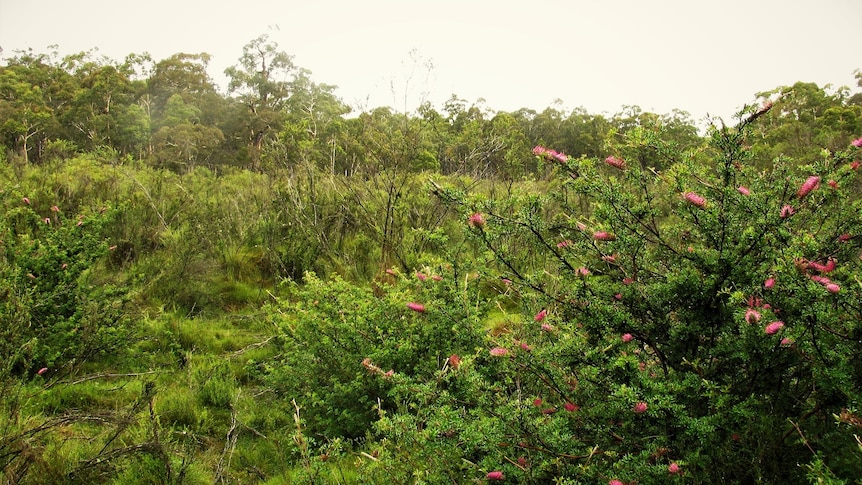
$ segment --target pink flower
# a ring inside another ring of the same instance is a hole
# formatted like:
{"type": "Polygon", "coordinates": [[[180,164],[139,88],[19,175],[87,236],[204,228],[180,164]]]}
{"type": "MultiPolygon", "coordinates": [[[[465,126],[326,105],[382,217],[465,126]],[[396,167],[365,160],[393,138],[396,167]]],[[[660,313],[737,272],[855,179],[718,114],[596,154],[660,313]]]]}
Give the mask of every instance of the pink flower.
{"type": "Polygon", "coordinates": [[[27,197],[23,197],[22,200],[26,205],[30,205],[31,203],[29,198],[27,197]]]}
{"type": "Polygon", "coordinates": [[[411,302],[410,302],[406,305],[408,309],[409,309],[416,312],[421,313],[425,312],[426,310],[425,306],[419,303],[411,302]]]}
{"type": "Polygon", "coordinates": [[[616,293],[614,296],[615,299],[617,300],[621,300],[623,296],[622,295],[621,293],[616,293]]]}
{"type": "Polygon", "coordinates": [[[546,318],[547,314],[547,309],[543,309],[537,313],[534,317],[535,322],[540,322],[546,318]]]}
{"type": "Polygon", "coordinates": [[[45,374],[48,370],[48,368],[47,367],[43,367],[37,371],[37,374],[40,375],[40,376],[45,374]]]}
{"type": "Polygon", "coordinates": [[[840,286],[836,284],[832,283],[825,285],[826,290],[834,294],[834,293],[838,293],[840,290],[840,286]]]}
{"type": "Polygon", "coordinates": [[[417,279],[419,279],[420,281],[424,281],[428,278],[427,277],[424,273],[420,272],[417,272],[416,275],[417,279]]]}
{"type": "Polygon", "coordinates": [[[484,216],[480,213],[473,213],[469,218],[469,223],[472,227],[481,228],[485,225],[485,221],[484,216]]]}
{"type": "Polygon", "coordinates": [[[680,472],[680,468],[678,464],[676,463],[671,463],[668,467],[668,472],[672,474],[677,474],[680,472]]]}
{"type": "Polygon", "coordinates": [[[752,324],[757,322],[761,319],[761,314],[756,310],[752,308],[747,308],[745,315],[745,319],[747,323],[752,324]]]}
{"type": "Polygon", "coordinates": [[[750,195],[750,191],[747,187],[743,186],[739,186],[737,189],[739,193],[746,196],[750,195]]]}
{"type": "Polygon", "coordinates": [[[768,289],[772,289],[775,285],[775,278],[769,278],[764,281],[764,288],[768,289]]]}
{"type": "Polygon", "coordinates": [[[574,412],[580,409],[577,405],[571,402],[566,402],[564,405],[564,409],[568,412],[574,412]]]}
{"type": "Polygon", "coordinates": [[[860,163],[857,159],[857,161],[854,161],[849,164],[849,168],[854,171],[858,169],[860,165],[860,163]]]}
{"type": "Polygon", "coordinates": [[[836,189],[838,188],[838,183],[834,179],[830,179],[827,183],[831,188],[836,189]]]}
{"type": "Polygon", "coordinates": [[[556,244],[556,246],[561,249],[565,248],[571,245],[573,241],[569,240],[565,240],[560,242],[556,244]]]}
{"type": "Polygon", "coordinates": [[[609,156],[603,161],[607,164],[620,170],[626,170],[626,164],[624,160],[617,158],[613,156],[609,156]]]}
{"type": "Polygon", "coordinates": [[[862,137],[856,139],[851,142],[851,146],[852,145],[856,147],[862,147],[862,137]]]}
{"type": "Polygon", "coordinates": [[[389,268],[385,270],[385,273],[391,276],[395,276],[397,275],[394,269],[389,268]]]}
{"type": "Polygon", "coordinates": [[[834,271],[836,263],[834,259],[829,259],[826,264],[822,264],[815,262],[808,262],[807,267],[814,270],[822,273],[826,273],[834,271]]]}
{"type": "Polygon", "coordinates": [[[646,403],[642,401],[636,403],[633,407],[633,412],[637,414],[642,414],[646,412],[648,407],[647,403],[646,403]]]}
{"type": "Polygon", "coordinates": [[[553,407],[549,408],[547,408],[542,410],[542,413],[548,415],[553,414],[557,412],[557,409],[553,407]]]}
{"type": "Polygon", "coordinates": [[[776,333],[784,327],[784,323],[780,321],[776,321],[769,324],[765,327],[765,333],[769,335],[772,335],[776,333]]]}
{"type": "Polygon", "coordinates": [[[602,260],[609,263],[614,263],[616,260],[616,255],[605,255],[601,257],[602,260]]]}
{"type": "Polygon", "coordinates": [[[845,242],[849,241],[852,237],[849,233],[846,233],[841,235],[836,239],[841,242],[845,242]]]}
{"type": "Polygon", "coordinates": [[[621,338],[624,343],[626,343],[630,342],[633,338],[632,334],[628,333],[624,333],[621,338]]]}
{"type": "Polygon", "coordinates": [[[613,479],[608,482],[608,485],[625,485],[625,483],[617,479],[613,479]]]}
{"type": "Polygon", "coordinates": [[[383,377],[388,378],[394,375],[394,370],[391,369],[389,370],[383,374],[383,377]]]}
{"type": "Polygon", "coordinates": [[[596,240],[601,241],[612,241],[616,239],[615,235],[611,233],[604,231],[598,231],[593,234],[593,238],[596,240]]]}
{"type": "Polygon", "coordinates": [[[521,342],[519,345],[521,349],[527,352],[531,352],[532,351],[532,347],[530,347],[527,343],[521,342]]]}
{"type": "Polygon", "coordinates": [[[819,176],[809,176],[806,180],[800,187],[797,192],[797,197],[801,199],[806,195],[819,186],[820,178],[819,176]]]}
{"type": "Polygon", "coordinates": [[[63,263],[61,266],[62,271],[63,270],[67,269],[68,265],[67,263],[63,263]]]}
{"type": "Polygon", "coordinates": [[[541,146],[537,146],[532,149],[532,152],[534,155],[544,157],[544,158],[557,161],[561,163],[565,163],[569,158],[563,153],[550,149],[541,146]]]}
{"type": "Polygon", "coordinates": [[[781,339],[780,344],[783,346],[791,346],[794,342],[794,340],[788,337],[785,337],[781,339]]]}
{"type": "Polygon", "coordinates": [[[489,350],[490,355],[497,357],[505,356],[509,353],[508,349],[500,347],[495,347],[489,350]]]}
{"type": "Polygon", "coordinates": [[[694,192],[686,192],[684,195],[685,200],[686,200],[693,205],[701,208],[705,207],[705,199],[696,193],[694,192]]]}
{"type": "Polygon", "coordinates": [[[501,481],[505,479],[504,475],[502,471],[493,471],[487,473],[486,478],[490,481],[501,481]]]}
{"type": "Polygon", "coordinates": [[[51,211],[54,212],[59,212],[59,207],[55,205],[54,204],[51,208],[51,211]]]}
{"type": "Polygon", "coordinates": [[[439,281],[438,282],[443,280],[443,277],[439,275],[433,275],[432,278],[432,280],[437,281],[439,281]]]}
{"type": "Polygon", "coordinates": [[[534,398],[533,404],[535,407],[539,407],[541,406],[543,401],[542,400],[541,398],[536,398],[535,400],[534,398]]]}
{"type": "Polygon", "coordinates": [[[783,205],[780,211],[780,216],[783,220],[784,219],[789,217],[795,213],[795,210],[792,206],[788,205],[783,205]]]}
{"type": "Polygon", "coordinates": [[[582,276],[586,276],[590,274],[590,270],[585,267],[582,267],[577,270],[577,273],[582,276]]]}
{"type": "Polygon", "coordinates": [[[831,281],[829,278],[817,275],[812,275],[808,277],[812,280],[825,286],[831,283],[831,281]]]}
{"type": "Polygon", "coordinates": [[[51,222],[51,219],[49,218],[45,218],[44,220],[45,224],[49,224],[50,226],[51,222]]]}
{"type": "Polygon", "coordinates": [[[550,332],[553,331],[553,327],[550,325],[546,323],[543,323],[541,326],[541,330],[546,332],[550,332]]]}
{"type": "Polygon", "coordinates": [[[460,365],[461,361],[460,357],[456,354],[452,354],[448,359],[449,364],[453,369],[457,369],[460,365]]]}

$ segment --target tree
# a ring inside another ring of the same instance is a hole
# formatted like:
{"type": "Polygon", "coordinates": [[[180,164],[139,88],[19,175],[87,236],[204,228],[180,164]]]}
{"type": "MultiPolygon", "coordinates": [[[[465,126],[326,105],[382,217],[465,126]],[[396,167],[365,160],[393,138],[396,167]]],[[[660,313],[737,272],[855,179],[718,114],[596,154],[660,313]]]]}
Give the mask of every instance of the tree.
{"type": "Polygon", "coordinates": [[[278,50],[278,43],[269,40],[268,35],[264,34],[245,45],[238,65],[227,68],[224,73],[230,78],[228,92],[236,94],[236,100],[247,108],[246,118],[244,122],[251,161],[254,169],[259,169],[261,149],[266,137],[279,128],[284,118],[283,108],[291,93],[291,81],[296,70],[292,56],[278,50]]]}
{"type": "Polygon", "coordinates": [[[25,161],[41,159],[42,150],[50,140],[66,136],[65,131],[59,120],[69,108],[69,102],[76,88],[76,81],[67,73],[56,59],[56,54],[35,54],[31,51],[18,51],[16,56],[7,60],[7,65],[0,68],[0,130],[6,139],[4,143],[7,147],[16,151],[25,161]]]}
{"type": "Polygon", "coordinates": [[[809,160],[819,157],[822,148],[834,153],[844,147],[851,138],[862,131],[862,106],[851,104],[848,90],[844,88],[832,90],[830,86],[821,87],[814,83],[797,82],[791,86],[783,86],[757,95],[765,103],[770,103],[772,108],[756,129],[760,136],[758,146],[758,163],[762,165],[770,164],[776,157],[785,156],[801,160],[809,160]]]}

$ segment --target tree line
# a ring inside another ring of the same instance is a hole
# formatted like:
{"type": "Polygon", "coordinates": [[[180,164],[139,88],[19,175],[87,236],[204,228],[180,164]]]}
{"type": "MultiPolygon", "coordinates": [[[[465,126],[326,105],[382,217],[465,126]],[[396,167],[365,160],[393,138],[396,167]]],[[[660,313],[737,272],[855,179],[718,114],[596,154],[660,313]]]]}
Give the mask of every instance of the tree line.
{"type": "MultiPolygon", "coordinates": [[[[374,173],[393,168],[413,172],[425,170],[511,180],[541,175],[543,169],[529,153],[534,145],[552,146],[570,156],[601,156],[610,136],[620,136],[638,126],[657,127],[685,148],[699,144],[698,128],[689,113],[677,110],[664,114],[645,112],[637,106],[625,106],[614,115],[589,113],[582,108],[567,110],[558,105],[540,111],[524,108],[511,112],[492,110],[480,99],[472,103],[453,94],[440,109],[425,101],[412,112],[401,112],[385,106],[355,111],[335,95],[336,86],[313,81],[310,71],[295,64],[292,56],[279,49],[265,34],[245,45],[237,64],[225,70],[229,81],[226,95],[219,92],[208,72],[211,55],[179,53],[158,61],[147,54],[131,54],[120,61],[85,52],[60,57],[57,53],[18,51],[0,67],[0,138],[8,158],[37,164],[53,157],[67,158],[82,152],[109,149],[122,156],[143,160],[155,167],[183,173],[201,165],[214,169],[237,167],[260,171],[311,164],[324,171],[348,175],[374,173]]],[[[782,98],[763,129],[776,149],[795,156],[814,143],[839,146],[862,125],[862,96],[845,88],[820,87],[812,83],[798,83],[758,93],[758,99],[782,98]]]]}

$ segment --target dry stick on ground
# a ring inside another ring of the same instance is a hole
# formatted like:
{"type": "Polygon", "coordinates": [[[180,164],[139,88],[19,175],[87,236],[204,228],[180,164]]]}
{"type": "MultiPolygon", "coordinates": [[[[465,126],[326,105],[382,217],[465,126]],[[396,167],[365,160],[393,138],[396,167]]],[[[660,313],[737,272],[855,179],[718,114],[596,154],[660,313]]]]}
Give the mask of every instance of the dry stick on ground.
{"type": "Polygon", "coordinates": [[[214,483],[225,483],[225,467],[229,468],[232,455],[235,449],[239,433],[237,432],[238,422],[237,416],[238,414],[237,406],[241,390],[239,390],[231,407],[231,425],[227,433],[225,445],[217,465],[214,483]]]}
{"type": "Polygon", "coordinates": [[[252,349],[264,347],[278,335],[273,335],[263,340],[250,344],[236,351],[229,356],[229,360],[239,356],[252,349]]]}
{"type": "Polygon", "coordinates": [[[59,384],[75,385],[92,380],[103,378],[133,377],[136,377],[163,372],[159,370],[154,370],[152,371],[148,371],[136,373],[102,373],[89,375],[74,381],[57,381],[51,384],[51,386],[59,384]]]}

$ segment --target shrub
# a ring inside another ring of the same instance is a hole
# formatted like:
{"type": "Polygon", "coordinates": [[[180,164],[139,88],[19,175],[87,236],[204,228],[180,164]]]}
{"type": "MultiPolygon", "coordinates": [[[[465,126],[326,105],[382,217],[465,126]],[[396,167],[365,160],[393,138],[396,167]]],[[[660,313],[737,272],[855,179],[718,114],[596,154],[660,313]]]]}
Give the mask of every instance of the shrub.
{"type": "Polygon", "coordinates": [[[563,475],[579,482],[606,483],[613,479],[655,484],[668,480],[670,471],[699,483],[800,482],[807,476],[803,463],[848,479],[862,475],[862,464],[855,441],[862,388],[860,284],[861,201],[842,188],[859,177],[850,162],[860,153],[853,147],[804,165],[776,159],[773,170],[762,172],[749,167],[748,131],[762,109],[735,126],[712,129],[709,146],[697,152],[681,152],[657,132],[633,129],[608,160],[568,159],[558,165],[566,181],[558,193],[483,201],[441,189],[438,194],[460,206],[465,228],[497,261],[491,268],[518,290],[524,310],[518,323],[489,334],[482,349],[462,358],[459,365],[428,378],[399,380],[389,396],[401,399],[397,414],[382,414],[376,425],[385,437],[390,459],[374,465],[402,477],[409,474],[403,464],[446,457],[434,476],[481,478],[493,470],[518,481],[547,481],[563,475]],[[669,169],[660,172],[641,161],[658,160],[669,169]],[[839,183],[816,187],[812,175],[839,183]]]}
{"type": "Polygon", "coordinates": [[[336,277],[324,282],[309,273],[302,287],[293,285],[296,303],[282,302],[272,310],[273,320],[281,329],[281,357],[273,364],[267,380],[284,400],[295,400],[302,409],[311,435],[321,433],[327,436],[357,438],[365,436],[378,414],[382,402],[387,410],[393,405],[384,398],[395,383],[404,376],[422,379],[431,378],[453,353],[469,352],[479,341],[476,322],[477,315],[467,302],[458,302],[445,282],[432,280],[423,282],[400,275],[383,298],[376,298],[371,289],[354,286],[336,277]],[[422,298],[422,311],[417,311],[420,304],[411,298],[422,298]]]}

